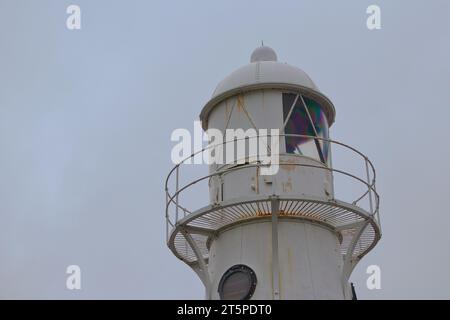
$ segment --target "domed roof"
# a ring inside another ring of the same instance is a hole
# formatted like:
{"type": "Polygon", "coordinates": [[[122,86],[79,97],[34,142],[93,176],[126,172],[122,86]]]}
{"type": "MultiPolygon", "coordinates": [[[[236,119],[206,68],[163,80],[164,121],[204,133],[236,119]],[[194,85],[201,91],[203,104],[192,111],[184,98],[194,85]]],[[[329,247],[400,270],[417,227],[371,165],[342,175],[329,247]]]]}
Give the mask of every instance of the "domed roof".
{"type": "Polygon", "coordinates": [[[277,56],[274,50],[267,46],[263,46],[254,50],[251,56],[251,63],[243,66],[233,72],[219,83],[214,91],[211,99],[204,107],[200,115],[204,128],[206,128],[208,116],[212,109],[221,101],[231,96],[252,90],[265,89],[277,89],[298,91],[313,98],[323,107],[330,125],[334,122],[335,114],[335,110],[331,101],[324,95],[319,90],[315,84],[307,74],[301,69],[285,63],[277,62],[277,56]]]}
{"type": "Polygon", "coordinates": [[[318,91],[317,87],[308,75],[302,70],[296,67],[287,64],[274,61],[258,61],[241,67],[222,80],[217,86],[211,98],[213,98],[221,94],[236,88],[257,84],[267,84],[271,83],[276,84],[286,84],[302,86],[314,90],[318,91]]]}

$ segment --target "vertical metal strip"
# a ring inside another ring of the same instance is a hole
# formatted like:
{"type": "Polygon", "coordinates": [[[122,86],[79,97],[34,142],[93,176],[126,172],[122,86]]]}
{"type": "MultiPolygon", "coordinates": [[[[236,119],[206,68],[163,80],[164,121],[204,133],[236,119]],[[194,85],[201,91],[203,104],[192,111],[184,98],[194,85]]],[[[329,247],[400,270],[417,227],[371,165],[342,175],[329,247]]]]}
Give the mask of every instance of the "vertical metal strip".
{"type": "MultiPolygon", "coordinates": [[[[380,219],[379,210],[379,199],[376,195],[375,197],[376,201],[376,210],[375,208],[377,215],[377,221],[380,231],[380,235],[382,232],[381,223],[380,219]]],[[[376,192],[375,182],[374,180],[373,189],[374,187],[374,192],[376,192]]]]}
{"type": "Polygon", "coordinates": [[[365,158],[366,171],[368,187],[369,200],[370,210],[371,215],[373,215],[374,214],[372,198],[372,194],[371,189],[372,191],[372,185],[371,185],[369,169],[368,160],[369,159],[365,158]]]}
{"type": "Polygon", "coordinates": [[[166,222],[166,242],[170,241],[169,240],[169,219],[170,219],[168,214],[169,208],[169,196],[167,188],[166,189],[166,216],[165,214],[166,222]]]}
{"type": "Polygon", "coordinates": [[[178,221],[179,213],[179,202],[178,204],[179,196],[179,166],[177,166],[176,171],[176,197],[175,201],[176,205],[176,216],[175,223],[179,222],[178,221]]]}
{"type": "Polygon", "coordinates": [[[169,242],[169,217],[167,213],[169,210],[168,206],[169,202],[169,194],[166,187],[166,242],[169,242]]]}
{"type": "Polygon", "coordinates": [[[272,213],[271,211],[272,233],[272,260],[273,282],[273,300],[280,300],[280,294],[279,259],[278,235],[278,225],[279,203],[279,198],[271,198],[271,207],[272,213]]]}

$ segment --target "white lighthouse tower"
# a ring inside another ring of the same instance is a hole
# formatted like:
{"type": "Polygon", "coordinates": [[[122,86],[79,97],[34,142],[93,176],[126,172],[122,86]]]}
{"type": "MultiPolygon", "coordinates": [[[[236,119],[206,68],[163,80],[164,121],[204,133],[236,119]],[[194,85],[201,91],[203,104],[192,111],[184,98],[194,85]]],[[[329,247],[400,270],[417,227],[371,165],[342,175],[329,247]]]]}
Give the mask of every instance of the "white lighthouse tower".
{"type": "MultiPolygon", "coordinates": [[[[285,63],[278,62],[275,50],[262,45],[252,53],[250,63],[236,70],[220,82],[199,116],[204,130],[214,129],[226,136],[226,131],[232,129],[262,133],[274,128],[279,130],[279,136],[264,137],[266,145],[259,144],[258,154],[263,152],[276,153],[278,170],[273,174],[263,173],[268,164],[248,152],[240,161],[209,164],[209,173],[197,175],[198,170],[187,164],[201,153],[228,150],[225,145],[238,143],[236,139],[226,139],[221,150],[217,144],[206,148],[176,165],[170,172],[166,182],[166,196],[167,243],[172,252],[196,272],[205,286],[207,299],[351,299],[355,297],[348,279],[358,261],[373,248],[381,237],[378,212],[379,198],[375,188],[375,169],[368,158],[354,148],[329,138],[329,129],[335,119],[335,109],[332,103],[317,87],[307,74],[300,69],[285,63]],[[363,175],[332,165],[331,152],[338,149],[347,152],[348,159],[361,161],[363,175]],[[338,177],[346,179],[345,189],[339,190],[338,177]],[[271,139],[278,139],[278,151],[272,149],[271,139]],[[201,198],[209,202],[202,205],[194,203],[201,198]]],[[[245,138],[247,147],[255,137],[249,134],[245,138]]]]}

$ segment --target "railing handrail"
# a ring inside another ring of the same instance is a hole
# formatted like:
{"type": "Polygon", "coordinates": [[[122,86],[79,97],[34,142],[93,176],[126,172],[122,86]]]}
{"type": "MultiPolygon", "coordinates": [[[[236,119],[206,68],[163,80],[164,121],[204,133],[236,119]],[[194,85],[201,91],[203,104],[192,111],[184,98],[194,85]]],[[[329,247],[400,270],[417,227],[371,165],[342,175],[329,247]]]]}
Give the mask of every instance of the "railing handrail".
{"type": "MultiPolygon", "coordinates": [[[[193,185],[203,180],[208,179],[214,176],[220,175],[222,174],[254,167],[263,167],[269,165],[254,163],[256,164],[250,164],[238,166],[221,170],[194,180],[184,186],[176,191],[172,196],[167,192],[168,199],[166,204],[175,203],[174,200],[180,193],[188,188],[193,185]]],[[[346,172],[342,170],[330,168],[323,166],[319,166],[306,164],[296,163],[282,164],[281,162],[280,166],[285,165],[289,165],[316,168],[326,170],[332,172],[337,172],[355,179],[367,186],[376,196],[378,200],[379,196],[375,188],[362,179],[352,174],[346,172]]],[[[368,192],[366,191],[363,195],[356,200],[351,203],[355,204],[360,201],[368,192]]],[[[378,205],[374,212],[376,213],[378,210],[378,205]]],[[[186,208],[180,207],[183,210],[187,210],[186,208]]]]}
{"type": "MultiPolygon", "coordinates": [[[[367,156],[358,150],[344,143],[332,139],[315,136],[308,135],[294,134],[285,134],[271,135],[261,135],[249,136],[242,138],[237,138],[232,140],[228,140],[215,144],[210,144],[203,148],[193,153],[182,160],[171,169],[168,174],[165,183],[165,191],[168,187],[168,182],[170,177],[175,170],[182,165],[186,161],[193,158],[197,155],[202,153],[209,149],[218,147],[218,146],[227,144],[227,143],[240,141],[244,140],[257,138],[264,137],[295,137],[315,139],[339,145],[352,151],[356,153],[362,157],[370,166],[373,176],[372,181],[374,185],[376,174],[375,167],[367,156]]],[[[285,154],[290,154],[288,153],[282,153],[285,154]]],[[[326,166],[328,164],[323,164],[326,166]]]]}
{"type": "MultiPolygon", "coordinates": [[[[166,201],[166,218],[168,223],[173,227],[178,222],[178,209],[182,209],[185,213],[190,211],[182,206],[178,202],[178,197],[183,191],[196,184],[202,181],[222,174],[254,167],[260,168],[270,166],[266,164],[256,163],[244,164],[232,167],[226,167],[222,170],[218,170],[212,173],[193,180],[180,188],[178,185],[178,176],[181,165],[198,155],[206,151],[226,144],[249,139],[262,137],[262,135],[250,136],[225,141],[215,144],[211,144],[183,159],[171,169],[165,181],[166,201]],[[177,189],[174,194],[170,194],[168,185],[172,175],[177,170],[177,189]],[[177,214],[175,224],[170,221],[169,211],[171,203],[176,206],[177,214]]],[[[363,153],[348,145],[338,141],[330,139],[307,135],[289,134],[279,134],[277,135],[263,135],[271,138],[290,137],[300,137],[305,138],[318,139],[332,144],[336,144],[354,152],[363,158],[366,165],[367,177],[367,182],[354,174],[339,169],[335,169],[325,163],[321,166],[308,164],[296,163],[289,163],[289,165],[293,165],[307,167],[311,167],[339,173],[352,178],[365,185],[368,190],[351,203],[355,205],[369,194],[370,214],[373,216],[377,215],[377,220],[379,220],[379,195],[375,188],[376,174],[375,169],[371,161],[363,153]],[[375,208],[373,208],[372,201],[372,192],[375,197],[375,208]],[[373,175],[371,180],[369,168],[373,175]]],[[[293,155],[289,153],[280,153],[280,155],[293,155]]],[[[287,165],[280,162],[279,166],[287,165]]],[[[303,157],[312,158],[307,156],[301,156],[303,157]]]]}

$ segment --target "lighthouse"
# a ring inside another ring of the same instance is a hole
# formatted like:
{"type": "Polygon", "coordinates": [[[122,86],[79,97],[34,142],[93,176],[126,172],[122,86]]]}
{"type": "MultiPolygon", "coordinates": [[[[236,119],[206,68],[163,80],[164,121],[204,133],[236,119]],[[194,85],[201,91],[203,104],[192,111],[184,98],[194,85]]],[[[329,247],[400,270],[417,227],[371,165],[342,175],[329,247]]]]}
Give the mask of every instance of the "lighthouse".
{"type": "Polygon", "coordinates": [[[379,197],[375,185],[375,168],[367,156],[355,148],[330,138],[330,127],[334,124],[336,111],[332,101],[321,92],[309,76],[299,68],[279,61],[276,52],[266,45],[253,50],[249,63],[237,69],[221,81],[200,113],[201,126],[205,133],[223,137],[223,141],[212,141],[205,147],[177,163],[169,173],[165,183],[166,200],[167,245],[176,256],[194,270],[204,284],[206,299],[240,300],[255,299],[355,299],[349,278],[355,266],[377,243],[381,237],[379,214],[379,197]],[[363,170],[358,172],[333,166],[332,151],[338,150],[360,164],[363,170]],[[220,152],[222,161],[212,161],[206,173],[192,166],[193,158],[207,154],[217,156],[220,152]],[[232,161],[225,160],[236,154],[241,141],[246,151],[232,161]],[[347,180],[345,188],[339,189],[340,178],[347,180]],[[227,135],[232,131],[243,133],[243,137],[227,135]],[[196,203],[196,199],[203,199],[205,203],[196,203]]]}

